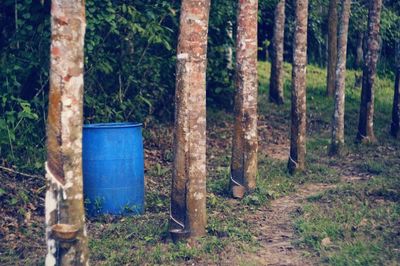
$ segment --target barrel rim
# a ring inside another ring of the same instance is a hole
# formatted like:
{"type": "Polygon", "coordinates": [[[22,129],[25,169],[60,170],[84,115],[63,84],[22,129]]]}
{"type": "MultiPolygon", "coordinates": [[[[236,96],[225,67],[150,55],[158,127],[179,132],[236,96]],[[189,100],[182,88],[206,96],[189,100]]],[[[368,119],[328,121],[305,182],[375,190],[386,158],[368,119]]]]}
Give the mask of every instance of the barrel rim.
{"type": "Polygon", "coordinates": [[[128,122],[115,122],[111,123],[102,123],[84,124],[83,127],[85,129],[95,129],[120,128],[139,127],[143,126],[142,125],[142,123],[128,122]]]}

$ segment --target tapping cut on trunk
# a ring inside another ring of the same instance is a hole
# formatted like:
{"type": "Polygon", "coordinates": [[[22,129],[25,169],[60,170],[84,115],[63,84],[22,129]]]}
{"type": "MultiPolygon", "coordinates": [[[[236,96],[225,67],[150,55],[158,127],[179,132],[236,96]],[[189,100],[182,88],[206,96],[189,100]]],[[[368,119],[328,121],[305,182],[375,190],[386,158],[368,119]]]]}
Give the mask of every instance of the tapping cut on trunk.
{"type": "Polygon", "coordinates": [[[171,196],[170,225],[170,232],[173,239],[193,238],[205,235],[206,217],[206,79],[207,45],[208,25],[210,4],[210,0],[182,0],[180,23],[180,31],[178,40],[176,74],[174,155],[174,163],[171,196]]]}
{"type": "Polygon", "coordinates": [[[88,265],[88,243],[85,224],[85,217],[83,201],[82,174],[82,143],[83,101],[84,41],[86,24],[85,17],[85,2],[81,0],[53,0],[51,10],[50,85],[47,130],[47,158],[46,167],[47,189],[45,203],[47,253],[45,261],[45,265],[88,265]]]}
{"type": "Polygon", "coordinates": [[[375,142],[376,138],[374,134],[373,124],[374,120],[374,84],[376,76],[380,45],[379,41],[380,21],[380,17],[382,6],[382,0],[369,0],[368,26],[366,44],[366,49],[364,55],[363,70],[362,85],[361,100],[360,104],[359,121],[357,137],[357,140],[364,143],[375,142]]]}
{"type": "Polygon", "coordinates": [[[305,166],[306,142],[306,76],[307,54],[307,31],[308,9],[308,0],[296,0],[296,8],[295,14],[296,16],[294,41],[293,46],[293,56],[292,79],[291,104],[291,126],[290,149],[290,153],[288,163],[288,171],[293,174],[293,173],[304,170],[305,166]]]}
{"type": "Polygon", "coordinates": [[[233,197],[242,199],[246,192],[250,192],[255,189],[256,185],[257,163],[258,139],[257,128],[257,100],[258,96],[257,59],[257,32],[258,0],[239,0],[238,8],[236,48],[236,89],[234,103],[234,122],[232,148],[230,187],[233,197]]]}
{"type": "Polygon", "coordinates": [[[338,55],[336,67],[335,93],[334,104],[334,111],[332,121],[332,127],[331,132],[332,134],[330,151],[331,155],[336,155],[341,153],[344,145],[344,125],[345,103],[345,86],[346,68],[347,46],[348,32],[350,12],[351,0],[343,0],[342,11],[340,21],[340,25],[338,43],[338,55]]]}

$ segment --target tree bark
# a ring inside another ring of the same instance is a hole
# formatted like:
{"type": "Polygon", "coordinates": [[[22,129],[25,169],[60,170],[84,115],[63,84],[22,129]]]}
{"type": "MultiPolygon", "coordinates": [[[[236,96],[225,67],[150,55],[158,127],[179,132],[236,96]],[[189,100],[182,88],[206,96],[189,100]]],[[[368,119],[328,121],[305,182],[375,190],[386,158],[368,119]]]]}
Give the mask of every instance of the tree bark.
{"type": "Polygon", "coordinates": [[[290,154],[288,164],[289,173],[293,173],[304,170],[305,166],[306,142],[306,76],[307,54],[307,34],[308,4],[308,0],[296,0],[296,8],[295,15],[296,17],[293,50],[292,85],[291,103],[291,133],[290,154]]]}
{"type": "Polygon", "coordinates": [[[364,142],[375,142],[376,140],[373,129],[374,103],[374,83],[376,75],[376,71],[379,54],[379,37],[378,37],[380,29],[380,16],[382,5],[382,0],[370,0],[370,4],[368,18],[368,30],[366,44],[366,50],[364,55],[364,59],[361,97],[360,110],[359,123],[357,136],[357,140],[364,142]]]}
{"type": "Polygon", "coordinates": [[[394,137],[399,138],[400,136],[400,83],[400,40],[397,40],[396,45],[396,60],[395,81],[394,94],[393,103],[392,116],[391,133],[394,137]]]}
{"type": "MultiPolygon", "coordinates": [[[[363,32],[359,32],[357,36],[357,46],[356,50],[355,67],[357,69],[362,68],[363,50],[364,35],[363,32]]],[[[361,88],[362,82],[362,73],[355,72],[354,74],[355,80],[354,84],[354,88],[361,88]]]]}
{"type": "Polygon", "coordinates": [[[337,10],[338,0],[330,0],[329,4],[328,17],[328,53],[327,76],[327,96],[334,96],[335,84],[336,65],[337,57],[337,39],[338,17],[337,10]]]}
{"type": "Polygon", "coordinates": [[[227,30],[227,35],[229,39],[228,44],[226,57],[227,59],[227,68],[231,70],[233,70],[233,32],[233,26],[231,21],[228,21],[227,30]]]}
{"type": "Polygon", "coordinates": [[[283,104],[284,100],[283,75],[283,63],[284,41],[285,15],[285,0],[280,0],[275,9],[274,26],[273,40],[272,43],[273,49],[271,65],[270,88],[269,95],[270,101],[274,102],[277,104],[283,104]]]}
{"type": "Polygon", "coordinates": [[[239,0],[237,24],[236,53],[236,89],[234,111],[234,119],[233,140],[230,185],[233,197],[238,198],[242,198],[246,192],[250,192],[256,188],[257,159],[258,144],[257,137],[257,92],[258,88],[257,67],[257,32],[258,0],[239,0]]]}
{"type": "Polygon", "coordinates": [[[172,238],[193,238],[205,235],[206,215],[206,74],[207,52],[207,41],[210,0],[183,0],[181,8],[180,29],[177,52],[175,112],[174,165],[171,196],[171,209],[170,230],[172,238]]]}
{"type": "Polygon", "coordinates": [[[88,251],[82,188],[82,131],[83,115],[82,111],[83,105],[84,38],[86,25],[85,18],[85,0],[53,0],[51,11],[51,46],[49,108],[47,130],[47,151],[46,176],[48,183],[45,202],[46,218],[47,257],[45,261],[46,265],[88,265],[88,251]]]}
{"type": "Polygon", "coordinates": [[[346,68],[347,48],[348,32],[350,12],[351,0],[343,0],[342,10],[340,22],[338,41],[338,55],[336,69],[335,92],[334,112],[333,116],[332,129],[332,136],[330,152],[333,155],[340,154],[344,144],[344,125],[345,103],[345,88],[346,68]]]}
{"type": "Polygon", "coordinates": [[[356,54],[355,65],[357,69],[362,67],[363,55],[363,44],[364,36],[363,32],[360,31],[357,35],[357,43],[356,54]]]}

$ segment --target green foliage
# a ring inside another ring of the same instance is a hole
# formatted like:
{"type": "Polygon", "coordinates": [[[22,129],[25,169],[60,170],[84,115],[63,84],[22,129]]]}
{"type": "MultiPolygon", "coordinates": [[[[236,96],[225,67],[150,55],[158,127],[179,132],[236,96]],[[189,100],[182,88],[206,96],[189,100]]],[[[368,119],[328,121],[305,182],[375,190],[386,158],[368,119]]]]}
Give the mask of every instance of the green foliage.
{"type": "Polygon", "coordinates": [[[43,148],[42,143],[31,144],[27,146],[26,144],[31,142],[32,139],[40,140],[42,135],[44,134],[44,125],[38,125],[39,119],[38,109],[42,107],[39,99],[36,96],[31,102],[15,97],[11,94],[7,93],[1,96],[0,111],[0,153],[2,156],[3,163],[17,162],[21,162],[18,166],[22,168],[25,166],[37,171],[42,168],[43,148]],[[17,159],[20,157],[26,158],[25,164],[17,159]]]}
{"type": "MultiPolygon", "coordinates": [[[[87,26],[85,40],[85,83],[84,114],[86,123],[100,122],[133,121],[141,122],[153,117],[159,120],[171,120],[173,116],[173,104],[175,84],[175,64],[176,48],[179,29],[178,25],[180,1],[150,0],[107,1],[91,0],[86,2],[86,12],[87,26]]],[[[0,41],[0,89],[2,100],[0,128],[0,145],[1,157],[8,163],[33,169],[43,165],[45,130],[48,90],[50,32],[50,1],[37,1],[27,0],[17,1],[7,0],[0,3],[0,24],[6,26],[2,29],[0,41]],[[35,143],[33,150],[23,150],[30,142],[35,143]]],[[[232,103],[233,87],[233,69],[227,69],[227,50],[234,42],[226,30],[229,21],[235,26],[235,6],[227,0],[217,2],[213,1],[210,19],[209,55],[207,85],[207,92],[208,103],[214,106],[230,107],[232,103]]]]}
{"type": "MultiPolygon", "coordinates": [[[[124,0],[110,1],[91,0],[86,2],[87,28],[85,42],[85,87],[84,108],[85,122],[144,121],[155,118],[159,120],[171,120],[173,116],[173,105],[175,82],[175,59],[179,25],[180,1],[152,0],[148,1],[134,0],[124,0]]],[[[0,5],[0,24],[3,25],[0,40],[0,93],[2,102],[0,124],[0,150],[3,163],[15,164],[21,167],[39,170],[43,160],[48,89],[50,30],[50,0],[37,1],[27,0],[3,0],[0,5]],[[36,143],[33,147],[28,143],[36,143]]],[[[236,31],[236,2],[229,0],[211,1],[208,53],[207,84],[207,105],[216,108],[231,108],[233,103],[234,83],[234,47],[236,31]],[[229,52],[232,48],[233,54],[232,60],[233,66],[229,66],[229,52]]],[[[324,65],[325,59],[328,0],[310,0],[308,43],[309,62],[324,65]]],[[[382,36],[383,44],[380,63],[380,71],[392,71],[393,61],[394,41],[398,36],[399,14],[400,7],[397,0],[385,0],[385,6],[382,12],[382,36]]],[[[266,49],[272,38],[274,10],[278,1],[260,1],[259,12],[259,34],[260,58],[264,58],[266,49]]],[[[358,32],[365,30],[367,18],[367,0],[353,1],[349,40],[349,62],[352,62],[358,32]]],[[[294,25],[294,1],[286,1],[285,59],[291,62],[294,25]]]]}
{"type": "Polygon", "coordinates": [[[15,1],[6,0],[1,2],[0,24],[4,26],[1,33],[0,42],[0,148],[1,164],[14,164],[20,168],[29,168],[32,172],[41,170],[44,154],[43,149],[44,130],[45,126],[43,115],[46,111],[46,104],[44,90],[48,81],[48,54],[50,39],[49,28],[49,4],[31,0],[15,1]]]}
{"type": "Polygon", "coordinates": [[[234,78],[234,54],[232,54],[232,68],[229,68],[228,55],[229,48],[234,52],[234,47],[236,20],[236,3],[229,0],[222,0],[220,1],[211,1],[210,19],[209,26],[208,51],[207,84],[207,104],[212,107],[225,108],[233,106],[234,78]],[[232,39],[229,35],[229,30],[232,34],[232,39]]]}
{"type": "Polygon", "coordinates": [[[173,76],[175,65],[174,57],[175,53],[177,30],[177,5],[168,1],[94,1],[86,2],[87,12],[87,30],[85,42],[86,67],[85,86],[85,118],[90,122],[124,121],[129,120],[143,121],[146,116],[155,113],[161,117],[171,113],[171,107],[165,108],[164,101],[171,101],[173,96],[174,81],[173,76]]]}
{"type": "Polygon", "coordinates": [[[327,12],[329,4],[329,0],[311,0],[309,3],[308,36],[307,52],[308,50],[308,60],[313,63],[317,64],[321,66],[325,65],[326,59],[327,34],[328,30],[328,17],[327,12]]]}

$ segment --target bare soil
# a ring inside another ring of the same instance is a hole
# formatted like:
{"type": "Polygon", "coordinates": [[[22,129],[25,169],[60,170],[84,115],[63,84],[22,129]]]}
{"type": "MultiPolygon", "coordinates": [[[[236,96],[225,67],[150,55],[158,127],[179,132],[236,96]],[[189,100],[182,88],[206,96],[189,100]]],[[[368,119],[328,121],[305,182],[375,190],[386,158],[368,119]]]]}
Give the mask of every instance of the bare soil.
{"type": "MultiPolygon", "coordinates": [[[[256,236],[260,246],[259,250],[255,253],[249,252],[245,254],[238,255],[237,261],[252,265],[290,266],[305,265],[319,265],[319,258],[295,244],[300,240],[296,234],[293,222],[295,217],[300,214],[307,198],[321,193],[327,190],[335,188],[338,184],[316,183],[305,183],[307,184],[298,185],[295,192],[289,195],[273,200],[267,205],[260,208],[252,215],[248,218],[257,230],[256,236]]],[[[260,145],[261,152],[265,152],[268,157],[276,160],[287,161],[290,147],[289,138],[285,136],[288,129],[284,124],[280,126],[276,127],[267,124],[261,126],[260,138],[266,140],[260,145]]],[[[340,183],[353,183],[366,181],[374,177],[370,174],[361,172],[354,166],[354,162],[360,159],[358,154],[348,154],[340,165],[331,165],[341,173],[340,183]]]]}
{"type": "MultiPolygon", "coordinates": [[[[315,183],[307,183],[296,186],[296,192],[273,200],[266,205],[259,208],[246,218],[251,226],[251,230],[259,245],[257,251],[239,251],[233,247],[227,247],[220,258],[221,265],[263,265],[318,265],[318,258],[295,244],[299,239],[295,232],[293,222],[295,217],[301,213],[301,209],[308,197],[318,194],[335,187],[335,184],[315,183]]],[[[10,253],[19,254],[22,265],[24,260],[30,258],[29,262],[38,261],[44,256],[45,248],[43,233],[44,228],[43,223],[44,210],[43,201],[45,188],[43,179],[26,179],[16,174],[5,173],[0,171],[3,186],[9,194],[2,196],[2,204],[0,204],[0,213],[3,218],[0,223],[0,255],[10,253]],[[13,206],[8,205],[15,196],[19,201],[13,206]],[[26,196],[26,202],[20,199],[21,190],[26,196]],[[21,234],[22,229],[32,231],[27,234],[21,234]],[[18,213],[18,209],[25,210],[18,213]]],[[[171,165],[172,127],[166,127],[163,132],[160,128],[150,131],[151,134],[162,131],[162,136],[153,136],[149,138],[158,140],[146,143],[146,169],[156,168],[159,173],[153,175],[147,174],[147,190],[162,191],[164,196],[168,198],[170,181],[163,178],[164,171],[169,172],[171,165]]],[[[260,154],[265,154],[270,158],[287,162],[289,151],[288,127],[287,123],[277,123],[274,118],[269,121],[260,118],[259,127],[260,154]]],[[[222,122],[208,131],[208,164],[210,176],[217,172],[218,167],[229,167],[229,162],[222,164],[213,159],[229,156],[231,141],[231,123],[222,122]]],[[[342,175],[341,182],[358,182],[370,179],[370,174],[360,172],[354,165],[354,161],[359,160],[358,156],[349,154],[344,164],[331,166],[339,170],[342,175]]],[[[235,205],[241,202],[231,199],[230,204],[235,205]]]]}
{"type": "Polygon", "coordinates": [[[304,250],[295,245],[296,241],[298,240],[294,230],[293,223],[294,217],[301,211],[301,207],[306,199],[310,196],[317,194],[334,187],[332,184],[326,184],[318,183],[316,184],[306,184],[298,187],[297,192],[291,195],[285,196],[272,201],[270,205],[264,207],[259,209],[256,214],[249,218],[257,224],[258,232],[257,239],[261,246],[256,254],[248,254],[249,260],[254,262],[258,265],[272,265],[276,266],[291,265],[313,265],[317,264],[316,258],[310,255],[304,250]]]}

